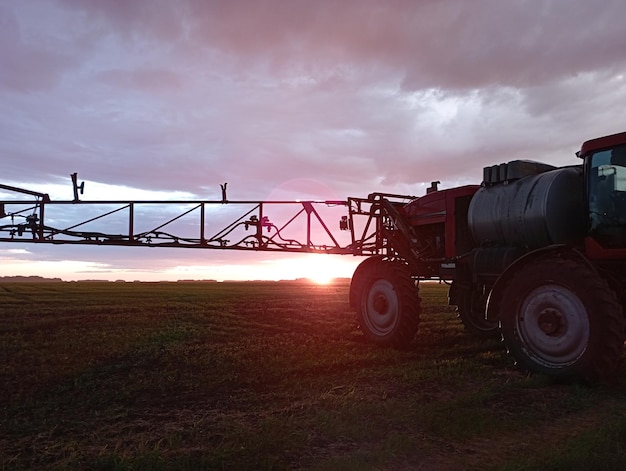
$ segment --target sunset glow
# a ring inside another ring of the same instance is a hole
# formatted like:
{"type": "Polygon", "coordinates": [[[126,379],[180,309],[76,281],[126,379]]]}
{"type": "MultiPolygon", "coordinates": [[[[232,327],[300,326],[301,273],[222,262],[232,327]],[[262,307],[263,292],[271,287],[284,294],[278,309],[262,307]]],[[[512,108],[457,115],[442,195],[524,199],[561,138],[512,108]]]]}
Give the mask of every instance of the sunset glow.
{"type": "MultiPolygon", "coordinates": [[[[114,259],[108,263],[97,261],[67,260],[37,260],[37,254],[24,249],[0,250],[0,263],[3,271],[0,276],[39,276],[47,278],[60,278],[66,281],[84,280],[131,281],[139,280],[144,281],[210,280],[223,281],[266,280],[271,281],[309,279],[318,284],[326,284],[336,278],[350,278],[356,266],[362,259],[349,256],[338,256],[317,254],[295,255],[284,257],[270,254],[250,253],[247,260],[236,253],[229,256],[212,257],[213,251],[206,253],[205,264],[199,265],[190,260],[186,261],[184,265],[178,264],[168,268],[134,262],[126,266],[114,259]]],[[[97,258],[99,253],[98,247],[92,247],[93,259],[97,258]]],[[[174,248],[173,252],[187,253],[174,248]]],[[[175,264],[184,259],[170,261],[175,264]]]]}
{"type": "Polygon", "coordinates": [[[307,274],[306,278],[317,284],[328,284],[336,278],[343,277],[348,277],[352,275],[346,270],[344,265],[340,260],[318,255],[317,256],[309,257],[306,263],[307,270],[307,274]]]}

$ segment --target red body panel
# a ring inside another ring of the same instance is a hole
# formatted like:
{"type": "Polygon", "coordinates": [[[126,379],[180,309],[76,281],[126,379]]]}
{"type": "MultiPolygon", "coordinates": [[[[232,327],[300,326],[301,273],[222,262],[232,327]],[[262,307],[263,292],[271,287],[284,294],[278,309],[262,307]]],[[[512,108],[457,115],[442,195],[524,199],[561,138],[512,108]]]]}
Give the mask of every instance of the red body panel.
{"type": "Polygon", "coordinates": [[[626,260],[626,248],[606,248],[599,244],[596,240],[591,237],[586,237],[584,243],[586,256],[591,260],[597,261],[614,260],[626,260]]]}
{"type": "MultiPolygon", "coordinates": [[[[432,192],[409,203],[405,206],[404,210],[411,226],[416,227],[435,224],[443,224],[442,235],[445,240],[445,257],[452,257],[456,256],[456,202],[457,198],[462,197],[473,196],[480,187],[479,185],[468,185],[455,188],[432,192]]],[[[466,222],[467,214],[462,215],[466,222]]]]}
{"type": "Polygon", "coordinates": [[[598,151],[604,149],[621,145],[626,144],[626,132],[621,132],[623,133],[619,133],[607,136],[586,141],[582,145],[578,156],[582,157],[591,152],[598,151]]]}

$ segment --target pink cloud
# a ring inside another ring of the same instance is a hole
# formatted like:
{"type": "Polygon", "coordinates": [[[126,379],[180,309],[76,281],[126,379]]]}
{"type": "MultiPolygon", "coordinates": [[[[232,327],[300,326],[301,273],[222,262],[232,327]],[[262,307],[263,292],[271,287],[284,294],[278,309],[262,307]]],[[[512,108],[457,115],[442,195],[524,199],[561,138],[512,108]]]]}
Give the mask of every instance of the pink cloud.
{"type": "Polygon", "coordinates": [[[182,78],[174,71],[166,69],[150,68],[144,68],[133,70],[112,69],[101,73],[100,78],[102,82],[117,88],[124,88],[133,89],[149,93],[163,91],[179,89],[183,84],[182,78]]]}

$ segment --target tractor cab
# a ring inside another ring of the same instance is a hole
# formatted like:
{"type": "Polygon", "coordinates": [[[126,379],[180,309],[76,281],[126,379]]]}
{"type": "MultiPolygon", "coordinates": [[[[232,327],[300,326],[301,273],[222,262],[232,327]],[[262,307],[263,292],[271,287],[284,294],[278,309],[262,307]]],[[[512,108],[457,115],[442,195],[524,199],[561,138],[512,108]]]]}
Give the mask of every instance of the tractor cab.
{"type": "Polygon", "coordinates": [[[626,133],[621,133],[585,142],[579,154],[585,161],[589,215],[589,233],[592,241],[588,241],[593,245],[598,244],[595,250],[608,249],[626,249],[626,133]]]}

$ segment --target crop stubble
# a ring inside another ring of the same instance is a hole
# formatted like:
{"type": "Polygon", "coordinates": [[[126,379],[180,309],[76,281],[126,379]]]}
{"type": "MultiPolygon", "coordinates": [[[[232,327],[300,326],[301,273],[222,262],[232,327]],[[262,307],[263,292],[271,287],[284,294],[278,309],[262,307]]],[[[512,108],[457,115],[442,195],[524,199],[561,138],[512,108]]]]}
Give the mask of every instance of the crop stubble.
{"type": "Polygon", "coordinates": [[[328,286],[303,282],[191,283],[6,283],[0,286],[0,469],[364,469],[587,469],[592,462],[608,470],[626,460],[626,413],[624,367],[610,384],[589,387],[554,383],[537,376],[531,377],[516,369],[499,342],[475,339],[465,333],[452,308],[446,305],[445,285],[422,284],[423,310],[420,331],[410,347],[401,351],[374,347],[363,340],[347,302],[348,282],[340,281],[328,286]]]}

